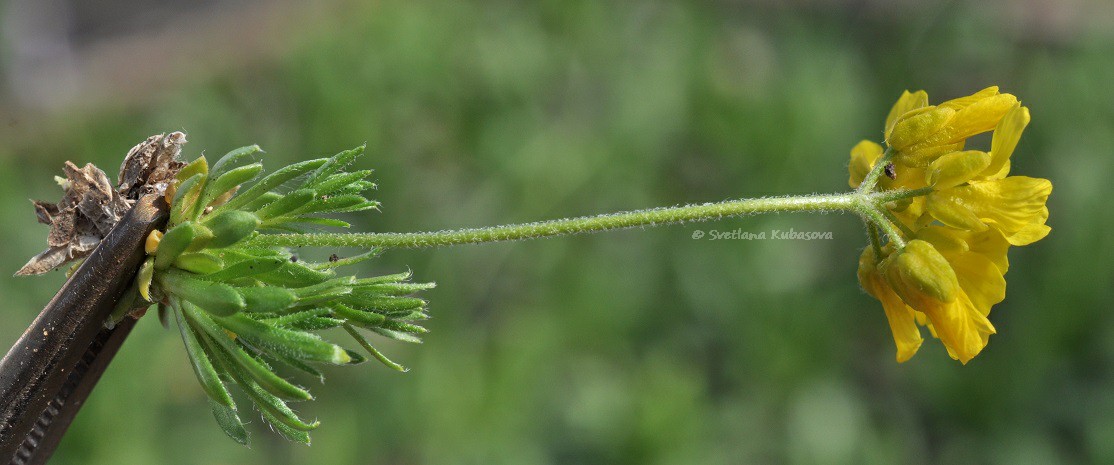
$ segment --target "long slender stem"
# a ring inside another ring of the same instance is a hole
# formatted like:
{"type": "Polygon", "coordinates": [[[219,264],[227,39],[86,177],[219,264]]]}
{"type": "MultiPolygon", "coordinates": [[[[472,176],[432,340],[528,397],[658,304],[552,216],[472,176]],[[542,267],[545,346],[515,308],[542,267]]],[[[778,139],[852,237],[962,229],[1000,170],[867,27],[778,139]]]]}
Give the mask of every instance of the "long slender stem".
{"type": "MultiPolygon", "coordinates": [[[[463,244],[509,241],[586,233],[630,228],[712,220],[750,214],[784,212],[806,212],[859,211],[863,209],[864,196],[856,193],[746,199],[623,212],[603,215],[469,229],[409,233],[311,234],[270,234],[260,235],[248,240],[249,245],[266,246],[321,246],[373,248],[421,248],[463,244]]],[[[878,220],[885,221],[875,212],[878,220]]]]}

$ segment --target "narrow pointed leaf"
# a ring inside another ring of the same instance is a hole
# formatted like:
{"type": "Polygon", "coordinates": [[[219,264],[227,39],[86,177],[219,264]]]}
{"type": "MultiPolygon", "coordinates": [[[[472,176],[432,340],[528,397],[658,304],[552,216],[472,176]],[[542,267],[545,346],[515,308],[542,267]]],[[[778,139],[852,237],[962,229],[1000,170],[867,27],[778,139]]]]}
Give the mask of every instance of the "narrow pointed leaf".
{"type": "Polygon", "coordinates": [[[292,384],[274,373],[271,369],[249,354],[237,343],[228,337],[222,328],[188,302],[183,302],[183,309],[194,323],[213,341],[222,349],[232,363],[234,363],[264,389],[274,395],[287,400],[312,400],[312,396],[305,390],[292,384]]]}
{"type": "Polygon", "coordinates": [[[216,402],[210,399],[209,402],[213,415],[223,432],[232,439],[238,443],[245,446],[250,445],[249,436],[243,423],[239,417],[235,409],[216,402]]]}
{"type": "Polygon", "coordinates": [[[324,165],[328,159],[316,159],[289,165],[270,174],[261,179],[249,188],[239,193],[219,209],[223,211],[237,209],[289,181],[324,165]]]}
{"type": "Polygon", "coordinates": [[[233,316],[215,319],[218,324],[267,351],[278,353],[301,360],[329,363],[342,365],[350,362],[350,358],[343,348],[325,341],[314,335],[308,333],[277,328],[254,320],[243,315],[233,315],[233,316]]]}
{"type": "Polygon", "coordinates": [[[191,326],[184,321],[180,306],[174,305],[169,308],[176,319],[191,365],[204,391],[214,403],[234,410],[235,406],[230,394],[219,376],[210,359],[203,349],[191,326]]]}
{"type": "Polygon", "coordinates": [[[386,366],[397,371],[404,372],[409,370],[405,367],[392,361],[379,351],[372,345],[351,325],[346,324],[343,327],[357,342],[359,344],[375,358],[380,362],[386,366]]]}

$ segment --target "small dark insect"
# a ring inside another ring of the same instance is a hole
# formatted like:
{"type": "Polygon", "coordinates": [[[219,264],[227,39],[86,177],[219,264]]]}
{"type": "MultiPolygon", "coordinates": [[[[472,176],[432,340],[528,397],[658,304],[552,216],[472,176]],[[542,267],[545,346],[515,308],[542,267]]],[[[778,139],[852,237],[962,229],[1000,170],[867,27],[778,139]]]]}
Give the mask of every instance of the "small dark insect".
{"type": "Polygon", "coordinates": [[[295,255],[291,255],[290,260],[292,262],[298,262],[298,257],[295,255]]]}
{"type": "Polygon", "coordinates": [[[335,253],[330,255],[329,260],[331,262],[336,262],[340,260],[340,257],[336,254],[335,253]]]}
{"type": "Polygon", "coordinates": [[[894,163],[889,163],[885,166],[884,171],[885,175],[894,181],[896,178],[896,169],[894,163]]]}

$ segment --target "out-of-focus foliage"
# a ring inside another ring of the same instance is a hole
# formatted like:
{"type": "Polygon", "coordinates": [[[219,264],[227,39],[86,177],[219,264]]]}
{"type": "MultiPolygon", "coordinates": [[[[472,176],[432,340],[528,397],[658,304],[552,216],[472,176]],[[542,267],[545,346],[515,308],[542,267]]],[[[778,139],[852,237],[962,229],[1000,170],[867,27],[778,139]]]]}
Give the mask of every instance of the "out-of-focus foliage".
{"type": "MultiPolygon", "coordinates": [[[[1012,251],[1009,297],[994,310],[995,342],[966,367],[952,361],[938,344],[922,348],[935,353],[898,366],[882,310],[856,283],[854,266],[865,238],[855,217],[787,215],[522,243],[387,253],[364,271],[377,274],[411,266],[416,279],[440,284],[429,292],[431,333],[423,346],[384,345],[411,373],[375,368],[334,370],[301,416],[328,419],[308,449],[262,433],[258,416],[245,411],[256,431],[253,449],[241,448],[213,427],[204,395],[192,375],[178,335],[147,317],[139,326],[85,407],[55,458],[60,464],[251,463],[1066,463],[1114,461],[1114,316],[1112,212],[1101,199],[1114,172],[1113,39],[1095,11],[1110,7],[1069,2],[1079,26],[1054,29],[1021,3],[910,3],[900,8],[700,2],[657,3],[565,2],[349,2],[273,40],[271,53],[242,65],[210,70],[178,64],[179,84],[144,98],[57,114],[30,127],[11,120],[0,147],[1,262],[14,269],[44,245],[27,198],[56,198],[50,178],[66,159],[114,168],[128,148],[150,134],[176,129],[189,132],[187,152],[216,154],[254,142],[268,149],[272,167],[368,143],[356,169],[375,168],[383,211],[349,218],[360,231],[401,231],[477,225],[735,197],[845,190],[847,150],[862,137],[881,139],[877,123],[903,88],[923,88],[943,99],[994,83],[1022,97],[1034,116],[1012,170],[1050,178],[1057,187],[1050,200],[1052,234],[1037,246],[1012,251]],[[694,229],[766,231],[833,231],[834,240],[692,240],[694,229]]],[[[64,279],[59,273],[43,279],[2,278],[1,341],[13,341],[64,279]]]]}

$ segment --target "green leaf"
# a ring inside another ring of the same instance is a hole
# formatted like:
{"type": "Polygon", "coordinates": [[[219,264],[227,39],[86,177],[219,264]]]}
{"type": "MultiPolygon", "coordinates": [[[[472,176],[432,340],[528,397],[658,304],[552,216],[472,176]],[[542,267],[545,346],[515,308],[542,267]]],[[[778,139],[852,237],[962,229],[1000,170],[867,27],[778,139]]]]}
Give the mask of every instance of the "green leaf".
{"type": "Polygon", "coordinates": [[[209,403],[214,417],[224,433],[238,443],[246,446],[250,443],[248,434],[244,426],[235,409],[216,402],[210,399],[209,403]]]}
{"type": "Polygon", "coordinates": [[[261,196],[289,181],[324,165],[329,159],[316,159],[289,165],[266,176],[246,190],[239,193],[224,205],[217,209],[222,211],[238,209],[261,196]]]}
{"type": "Polygon", "coordinates": [[[265,221],[272,218],[278,217],[295,210],[312,201],[316,198],[317,192],[311,189],[299,189],[288,194],[256,211],[256,215],[261,219],[265,221]]]}
{"type": "Polygon", "coordinates": [[[311,445],[311,438],[307,432],[298,430],[285,424],[277,417],[267,410],[261,410],[262,416],[272,427],[276,432],[289,441],[302,443],[307,445],[311,445]]]}
{"type": "Polygon", "coordinates": [[[213,238],[207,245],[208,248],[221,248],[230,246],[250,236],[260,224],[260,218],[251,213],[237,210],[223,212],[206,221],[205,226],[212,232],[213,238]]]}
{"type": "Polygon", "coordinates": [[[313,269],[303,264],[288,261],[277,269],[256,275],[255,278],[268,284],[291,288],[299,288],[314,285],[331,279],[336,275],[330,270],[320,270],[313,269]]]}
{"type": "MultiPolygon", "coordinates": [[[[286,217],[282,220],[284,226],[294,223],[343,228],[348,228],[352,225],[346,221],[330,218],[323,218],[307,216],[296,216],[292,217],[286,217]]],[[[276,226],[270,226],[273,228],[276,226]]]]}
{"type": "MultiPolygon", "coordinates": [[[[202,339],[208,353],[213,356],[214,360],[250,398],[273,426],[283,425],[297,431],[309,431],[318,427],[320,422],[306,423],[299,419],[283,400],[266,391],[251,379],[236,365],[230,360],[228,355],[218,350],[213,340],[207,336],[202,339]]],[[[307,434],[303,442],[309,442],[307,434]]]]}
{"type": "Polygon", "coordinates": [[[357,280],[356,285],[358,288],[366,285],[406,281],[412,277],[412,273],[408,271],[405,272],[374,277],[362,278],[357,280]]]}
{"type": "Polygon", "coordinates": [[[159,244],[155,254],[154,268],[159,271],[168,269],[172,265],[179,255],[189,247],[194,238],[195,232],[192,223],[184,223],[176,226],[167,231],[163,236],[159,244]]]}
{"type": "Polygon", "coordinates": [[[142,303],[146,303],[149,307],[150,303],[140,299],[137,282],[133,282],[118,299],[114,308],[103,325],[108,329],[112,329],[142,303]]]}
{"type": "Polygon", "coordinates": [[[265,273],[277,269],[289,260],[284,257],[269,257],[259,258],[253,257],[238,262],[227,265],[222,270],[202,276],[203,279],[217,281],[221,281],[254,276],[258,274],[265,273]]]}
{"type": "Polygon", "coordinates": [[[203,187],[207,178],[207,174],[198,173],[182,182],[177,188],[171,206],[169,224],[176,225],[196,218],[196,205],[203,187]]]}
{"type": "Polygon", "coordinates": [[[245,311],[253,313],[278,313],[286,310],[292,307],[297,300],[297,295],[292,291],[285,288],[273,286],[260,286],[256,287],[241,287],[236,289],[243,297],[246,304],[245,311]]]}
{"type": "Polygon", "coordinates": [[[308,374],[317,378],[319,382],[324,383],[325,379],[323,373],[309,365],[296,359],[291,358],[281,354],[273,353],[266,353],[266,356],[273,361],[290,367],[308,374]]]}
{"type": "Polygon", "coordinates": [[[178,256],[173,265],[180,269],[199,274],[208,274],[216,272],[222,269],[224,265],[223,261],[219,258],[211,254],[203,252],[187,252],[178,256]]]}
{"type": "Polygon", "coordinates": [[[256,199],[240,208],[241,211],[255,211],[283,197],[281,193],[269,192],[268,193],[261,195],[256,199]]]}
{"type": "Polygon", "coordinates": [[[209,168],[206,158],[202,155],[184,166],[176,173],[175,178],[180,181],[186,180],[198,174],[205,175],[209,173],[209,168]]]}
{"type": "Polygon", "coordinates": [[[188,273],[170,270],[160,276],[163,285],[168,292],[205,310],[210,313],[220,316],[232,315],[244,310],[246,306],[244,298],[232,287],[226,284],[198,279],[188,273]]]}
{"type": "Polygon", "coordinates": [[[332,175],[318,184],[312,186],[314,190],[318,191],[320,194],[325,195],[331,194],[350,185],[354,182],[361,180],[371,175],[374,172],[371,170],[359,170],[361,171],[343,172],[332,175]]]}
{"type": "Polygon", "coordinates": [[[387,320],[384,315],[372,312],[360,311],[346,305],[335,303],[330,305],[337,317],[344,319],[352,323],[365,328],[377,327],[387,320]]]}
{"type": "Polygon", "coordinates": [[[288,314],[272,318],[263,319],[262,321],[274,326],[288,327],[293,324],[308,318],[317,317],[328,316],[332,314],[332,310],[328,308],[314,308],[307,310],[303,310],[288,314]]]}
{"type": "Polygon", "coordinates": [[[388,296],[404,296],[417,292],[434,288],[436,283],[404,283],[396,282],[392,283],[372,284],[358,287],[359,291],[388,296]]]}
{"type": "Polygon", "coordinates": [[[351,163],[358,157],[363,154],[366,148],[366,144],[341,152],[331,157],[312,174],[303,187],[313,188],[327,181],[329,177],[351,163]]]}
{"type": "Polygon", "coordinates": [[[421,344],[422,340],[418,337],[406,332],[403,332],[387,329],[380,327],[376,327],[372,328],[367,328],[370,330],[385,337],[403,342],[421,344]]]}
{"type": "Polygon", "coordinates": [[[192,322],[223,350],[225,355],[260,386],[268,392],[283,399],[290,400],[312,400],[312,396],[305,390],[296,386],[280,377],[261,361],[249,354],[237,343],[226,334],[223,329],[202,312],[188,302],[183,302],[182,306],[192,322]]]}
{"type": "Polygon", "coordinates": [[[346,195],[322,196],[291,211],[289,215],[304,215],[314,213],[325,213],[342,211],[347,208],[367,203],[370,201],[360,195],[350,194],[346,195]]]}
{"type": "MultiPolygon", "coordinates": [[[[331,259],[327,262],[310,264],[313,269],[320,270],[328,270],[332,268],[357,264],[364,261],[378,256],[383,250],[379,248],[375,248],[364,253],[350,257],[344,258],[335,257],[335,260],[331,259]]],[[[357,283],[361,282],[359,279],[357,283]]]]}
{"type": "Polygon", "coordinates": [[[209,171],[210,177],[215,180],[221,177],[226,173],[239,168],[241,164],[254,159],[253,156],[263,150],[257,145],[252,145],[235,149],[227,153],[215,162],[209,171]]]}
{"type": "Polygon", "coordinates": [[[346,324],[342,326],[356,341],[376,359],[386,366],[397,371],[404,372],[409,370],[405,367],[392,361],[374,347],[350,324],[346,324]]]}
{"type": "Polygon", "coordinates": [[[227,192],[242,184],[250,181],[256,177],[262,170],[262,164],[257,163],[246,166],[235,168],[221,175],[216,174],[215,172],[210,174],[210,179],[203,192],[201,198],[201,204],[207,207],[216,199],[227,192]]]}
{"type": "Polygon", "coordinates": [[[230,394],[219,376],[210,359],[206,354],[191,327],[184,321],[181,308],[175,297],[172,301],[176,303],[170,307],[175,317],[192,367],[203,389],[213,402],[229,409],[236,409],[230,394]]]}
{"type": "Polygon", "coordinates": [[[395,320],[388,320],[379,326],[383,329],[400,332],[414,334],[425,334],[429,332],[426,328],[416,325],[395,320]]]}
{"type": "Polygon", "coordinates": [[[355,291],[350,295],[340,299],[341,303],[352,306],[359,309],[369,310],[383,313],[388,312],[409,311],[424,308],[427,303],[424,299],[409,297],[392,297],[379,295],[369,292],[361,288],[355,291]]]}
{"type": "Polygon", "coordinates": [[[265,350],[301,360],[329,363],[340,365],[349,363],[351,358],[344,349],[326,341],[315,335],[308,333],[277,328],[252,319],[244,315],[237,315],[214,319],[218,324],[265,350]]]}

